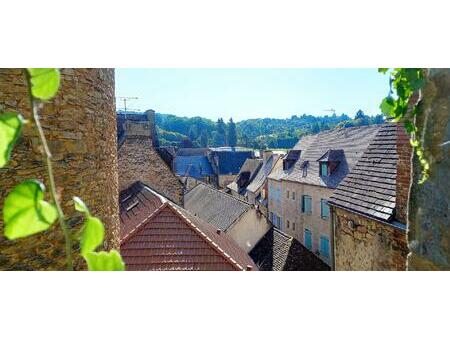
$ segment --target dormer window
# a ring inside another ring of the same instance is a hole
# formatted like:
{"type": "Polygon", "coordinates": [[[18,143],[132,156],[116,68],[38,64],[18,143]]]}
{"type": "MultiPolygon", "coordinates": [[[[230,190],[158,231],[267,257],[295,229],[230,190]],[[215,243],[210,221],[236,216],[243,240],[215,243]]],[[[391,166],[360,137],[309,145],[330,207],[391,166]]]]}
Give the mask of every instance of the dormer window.
{"type": "Polygon", "coordinates": [[[344,154],[343,150],[337,149],[339,150],[334,150],[330,149],[317,160],[319,163],[319,175],[322,177],[327,177],[333,174],[334,171],[338,168],[339,164],[344,158],[344,154]]]}
{"type": "Polygon", "coordinates": [[[328,172],[328,163],[326,162],[320,162],[320,176],[327,177],[329,175],[328,172]]]}

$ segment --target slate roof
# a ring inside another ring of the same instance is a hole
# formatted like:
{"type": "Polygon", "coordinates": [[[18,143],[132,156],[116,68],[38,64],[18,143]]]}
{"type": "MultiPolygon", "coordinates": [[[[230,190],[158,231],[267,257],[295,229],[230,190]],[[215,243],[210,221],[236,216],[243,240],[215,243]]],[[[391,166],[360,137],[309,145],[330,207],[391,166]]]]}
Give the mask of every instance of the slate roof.
{"type": "Polygon", "coordinates": [[[210,176],[214,174],[211,164],[206,156],[202,155],[188,156],[182,156],[176,155],[174,162],[174,170],[177,175],[184,176],[189,176],[200,179],[206,176],[210,176]]]}
{"type": "Polygon", "coordinates": [[[193,215],[186,210],[169,201],[140,182],[137,182],[121,193],[120,211],[121,225],[121,253],[128,270],[244,270],[248,269],[257,270],[256,266],[248,255],[225,233],[217,230],[217,228],[193,215]]]}
{"type": "Polygon", "coordinates": [[[260,270],[265,271],[314,271],[319,270],[321,271],[330,270],[330,268],[316,256],[303,246],[299,241],[276,228],[272,227],[255,246],[249,253],[253,260],[258,266],[260,270]]]}
{"type": "Polygon", "coordinates": [[[224,192],[215,189],[205,184],[201,183],[184,195],[184,207],[190,212],[209,223],[215,226],[223,231],[227,231],[241,216],[252,207],[248,204],[224,192]]]}
{"type": "Polygon", "coordinates": [[[209,148],[178,148],[178,150],[176,152],[176,156],[206,156],[208,153],[209,148]]]}
{"type": "Polygon", "coordinates": [[[240,169],[244,163],[248,158],[253,158],[253,151],[249,150],[232,151],[231,148],[224,150],[221,148],[212,148],[212,156],[217,158],[218,175],[226,175],[230,174],[235,175],[239,173],[240,169]]]}
{"type": "Polygon", "coordinates": [[[248,158],[244,163],[241,168],[239,172],[239,174],[233,182],[228,185],[228,189],[229,188],[237,192],[244,193],[245,191],[246,186],[251,182],[258,173],[263,163],[263,159],[256,159],[248,158]],[[245,178],[247,180],[247,184],[242,187],[239,190],[238,183],[240,176],[244,173],[248,173],[245,178]]]}
{"type": "Polygon", "coordinates": [[[335,129],[304,137],[295,145],[294,150],[301,150],[300,158],[293,167],[287,170],[279,169],[273,171],[268,178],[279,180],[286,180],[331,188],[336,188],[362,155],[373,138],[381,127],[380,125],[371,125],[356,127],[335,129]],[[334,172],[329,177],[320,177],[318,160],[331,153],[333,157],[339,156],[340,163],[334,172]],[[303,162],[308,162],[306,169],[306,176],[304,176],[303,162]]]}
{"type": "Polygon", "coordinates": [[[282,155],[277,154],[273,154],[264,162],[263,163],[260,169],[255,177],[247,187],[247,190],[253,193],[256,193],[263,185],[268,176],[271,172],[276,162],[281,156],[282,155]]]}
{"type": "Polygon", "coordinates": [[[329,202],[334,205],[349,209],[385,221],[391,221],[395,215],[396,187],[397,164],[398,158],[396,142],[397,140],[397,129],[401,128],[404,134],[404,128],[400,124],[388,123],[384,123],[362,156],[352,170],[341,183],[330,198],[329,202]]]}

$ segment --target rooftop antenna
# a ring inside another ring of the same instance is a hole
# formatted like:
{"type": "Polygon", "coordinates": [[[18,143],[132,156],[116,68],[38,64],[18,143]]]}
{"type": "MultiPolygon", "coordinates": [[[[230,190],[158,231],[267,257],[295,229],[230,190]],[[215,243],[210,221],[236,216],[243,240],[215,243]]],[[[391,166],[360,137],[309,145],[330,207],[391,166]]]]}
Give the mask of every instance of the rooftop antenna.
{"type": "Polygon", "coordinates": [[[329,108],[331,109],[326,109],[323,111],[329,111],[333,113],[334,115],[336,111],[334,108],[329,108]]]}
{"type": "Polygon", "coordinates": [[[124,104],[124,111],[125,117],[126,119],[127,107],[127,101],[132,100],[136,100],[140,98],[136,97],[124,97],[120,96],[122,97],[117,97],[117,99],[122,100],[124,104]]]}

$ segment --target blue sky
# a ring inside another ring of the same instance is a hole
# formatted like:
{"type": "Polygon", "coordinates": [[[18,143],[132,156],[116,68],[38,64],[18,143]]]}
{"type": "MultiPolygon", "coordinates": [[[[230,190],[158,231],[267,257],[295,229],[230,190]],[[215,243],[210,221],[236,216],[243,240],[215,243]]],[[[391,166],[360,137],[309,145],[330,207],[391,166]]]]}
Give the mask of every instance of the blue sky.
{"type": "MultiPolygon", "coordinates": [[[[346,113],[352,117],[359,108],[369,115],[379,114],[379,102],[388,92],[388,76],[379,74],[376,69],[261,69],[238,69],[224,68],[220,69],[166,68],[145,69],[129,68],[127,69],[116,69],[116,96],[131,96],[140,98],[127,103],[128,108],[144,111],[151,108],[159,112],[191,117],[200,116],[215,120],[220,117],[228,120],[231,116],[236,122],[243,119],[263,117],[284,118],[303,113],[317,115],[331,114],[327,109],[335,109],[337,114],[346,113]]],[[[117,108],[123,107],[123,102],[117,99],[117,108]]]]}

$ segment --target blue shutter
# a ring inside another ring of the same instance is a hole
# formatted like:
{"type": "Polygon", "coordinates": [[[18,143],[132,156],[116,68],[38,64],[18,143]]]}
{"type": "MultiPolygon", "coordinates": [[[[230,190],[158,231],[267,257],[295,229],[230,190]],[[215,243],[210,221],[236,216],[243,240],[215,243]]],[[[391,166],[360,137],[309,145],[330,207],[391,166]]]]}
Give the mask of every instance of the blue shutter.
{"type": "Polygon", "coordinates": [[[326,200],[322,199],[321,202],[321,217],[325,219],[328,219],[329,217],[329,206],[326,200]]]}
{"type": "Polygon", "coordinates": [[[305,239],[305,247],[309,249],[310,251],[312,248],[312,234],[310,230],[309,229],[305,229],[304,231],[305,239]]]}
{"type": "Polygon", "coordinates": [[[329,241],[328,237],[324,236],[321,236],[320,239],[320,254],[328,258],[330,254],[329,241]]]}

